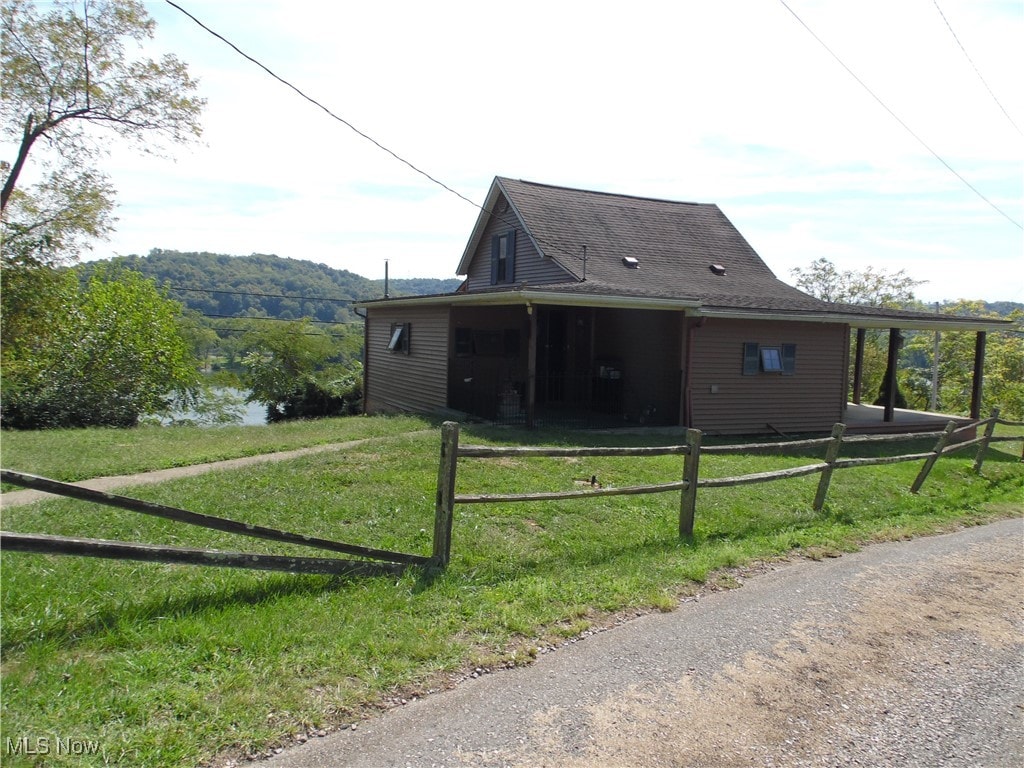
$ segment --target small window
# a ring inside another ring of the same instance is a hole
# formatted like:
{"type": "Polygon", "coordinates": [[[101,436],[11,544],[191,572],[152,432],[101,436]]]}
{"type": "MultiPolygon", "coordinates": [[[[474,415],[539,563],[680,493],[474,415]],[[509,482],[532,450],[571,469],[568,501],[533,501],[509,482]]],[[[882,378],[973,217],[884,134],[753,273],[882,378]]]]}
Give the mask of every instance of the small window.
{"type": "Polygon", "coordinates": [[[796,344],[785,344],[762,347],[758,343],[749,342],[743,344],[743,365],[742,372],[744,376],[756,375],[762,372],[773,373],[780,373],[784,375],[795,375],[796,344]]]}
{"type": "Polygon", "coordinates": [[[392,352],[406,354],[410,354],[410,338],[411,324],[407,323],[393,323],[391,327],[390,338],[387,349],[392,352]]]}
{"type": "Polygon", "coordinates": [[[502,235],[495,235],[492,239],[491,266],[491,285],[510,283],[514,282],[515,270],[515,230],[510,230],[502,235]]]}
{"type": "Polygon", "coordinates": [[[765,347],[760,349],[761,367],[764,372],[773,372],[778,373],[783,371],[781,352],[780,347],[765,347]]]}

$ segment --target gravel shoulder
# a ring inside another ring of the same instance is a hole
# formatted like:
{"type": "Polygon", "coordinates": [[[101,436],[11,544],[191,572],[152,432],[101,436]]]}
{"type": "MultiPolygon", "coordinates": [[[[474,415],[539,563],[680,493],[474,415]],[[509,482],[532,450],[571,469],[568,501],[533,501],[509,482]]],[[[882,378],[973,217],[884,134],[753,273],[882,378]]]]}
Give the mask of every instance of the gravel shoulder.
{"type": "Polygon", "coordinates": [[[452,690],[420,699],[347,729],[287,750],[263,763],[273,767],[494,766],[684,766],[691,767],[889,765],[1016,767],[1024,763],[1024,519],[1017,518],[944,535],[876,545],[836,559],[775,564],[746,580],[741,588],[688,599],[673,613],[645,616],[541,656],[532,666],[469,679],[452,690]]]}

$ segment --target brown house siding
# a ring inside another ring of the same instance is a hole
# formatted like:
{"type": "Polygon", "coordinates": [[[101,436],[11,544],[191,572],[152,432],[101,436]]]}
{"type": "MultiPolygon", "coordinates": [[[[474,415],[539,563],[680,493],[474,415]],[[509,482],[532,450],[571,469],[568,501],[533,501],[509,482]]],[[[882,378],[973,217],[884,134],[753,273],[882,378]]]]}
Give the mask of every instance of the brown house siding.
{"type": "Polygon", "coordinates": [[[375,307],[368,310],[365,357],[365,412],[370,413],[403,411],[428,413],[445,407],[447,403],[447,358],[449,339],[449,309],[445,307],[399,308],[375,307]],[[410,323],[409,354],[387,350],[394,323],[410,323]]]}
{"type": "Polygon", "coordinates": [[[707,432],[734,434],[780,431],[790,433],[827,431],[834,423],[841,421],[845,402],[846,363],[848,330],[845,324],[798,323],[777,321],[754,322],[711,318],[693,333],[692,367],[690,379],[694,426],[707,432]],[[743,344],[752,342],[764,346],[796,345],[795,372],[791,375],[763,372],[752,375],[743,375],[743,344]]]}
{"type": "MultiPolygon", "coordinates": [[[[491,243],[494,236],[503,234],[512,229],[516,229],[515,248],[515,258],[513,284],[539,285],[566,281],[569,276],[562,268],[551,259],[542,257],[512,210],[508,208],[502,213],[491,216],[469,267],[467,278],[467,288],[470,292],[491,289],[491,243]]],[[[495,209],[500,211],[502,199],[500,197],[495,209]]]]}

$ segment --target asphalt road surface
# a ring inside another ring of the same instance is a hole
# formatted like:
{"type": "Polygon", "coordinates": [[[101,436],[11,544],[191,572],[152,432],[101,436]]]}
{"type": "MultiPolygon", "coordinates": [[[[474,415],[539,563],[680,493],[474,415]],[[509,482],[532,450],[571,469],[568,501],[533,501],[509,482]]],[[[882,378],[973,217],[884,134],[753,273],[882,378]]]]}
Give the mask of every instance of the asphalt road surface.
{"type": "Polygon", "coordinates": [[[743,587],[688,600],[672,613],[645,616],[544,655],[529,667],[484,675],[343,730],[284,751],[260,764],[280,768],[420,766],[665,766],[723,768],[734,766],[967,766],[1021,768],[1024,757],[1024,520],[1014,519],[944,535],[876,545],[836,559],[779,564],[745,580],[743,587]]]}

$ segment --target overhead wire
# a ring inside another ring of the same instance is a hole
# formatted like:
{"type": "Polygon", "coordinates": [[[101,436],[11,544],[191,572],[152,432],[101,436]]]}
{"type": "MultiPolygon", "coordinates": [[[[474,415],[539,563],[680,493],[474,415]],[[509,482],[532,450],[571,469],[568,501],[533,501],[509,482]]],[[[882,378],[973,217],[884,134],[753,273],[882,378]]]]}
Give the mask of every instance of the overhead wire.
{"type": "Polygon", "coordinates": [[[785,0],[778,0],[782,5],[817,42],[826,50],[869,95],[921,145],[964,184],[993,209],[1018,228],[1024,230],[1024,226],[1009,215],[987,197],[954,168],[928,144],[877,95],[808,25],[790,6],[785,0]]]}
{"type": "Polygon", "coordinates": [[[169,283],[162,283],[160,287],[175,291],[208,293],[213,294],[223,294],[239,296],[247,296],[268,298],[291,299],[305,301],[323,301],[350,304],[359,301],[355,299],[305,296],[265,293],[249,291],[239,291],[219,289],[192,288],[173,285],[169,283]]]}
{"type": "Polygon", "coordinates": [[[979,69],[969,54],[936,0],[932,0],[939,14],[945,23],[951,34],[991,97],[1010,123],[1019,134],[1024,135],[1020,128],[1013,119],[996,96],[981,73],[979,69]]]}
{"type": "MultiPolygon", "coordinates": [[[[333,119],[342,124],[361,137],[431,182],[481,211],[495,217],[504,223],[514,224],[514,220],[507,219],[501,214],[480,205],[446,184],[370,136],[350,122],[338,115],[318,100],[308,95],[298,87],[277,74],[264,64],[242,50],[235,44],[205,24],[181,6],[171,0],[165,0],[166,3],[186,16],[205,31],[230,47],[237,53],[298,95],[324,112],[333,119]]],[[[544,244],[546,250],[556,251],[568,256],[579,259],[580,255],[534,236],[535,241],[544,244]]]]}

